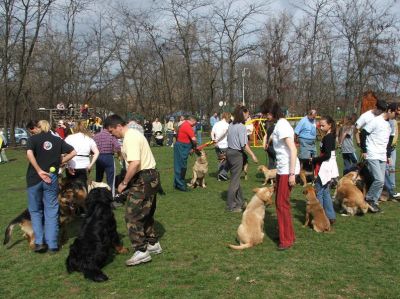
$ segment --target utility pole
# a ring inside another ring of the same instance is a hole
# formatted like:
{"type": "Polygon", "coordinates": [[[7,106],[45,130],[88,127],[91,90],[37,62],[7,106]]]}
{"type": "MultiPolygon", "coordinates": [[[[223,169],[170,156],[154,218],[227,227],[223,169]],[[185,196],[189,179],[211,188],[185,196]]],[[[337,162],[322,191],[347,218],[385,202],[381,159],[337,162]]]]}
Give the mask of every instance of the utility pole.
{"type": "Polygon", "coordinates": [[[247,74],[248,78],[250,76],[250,72],[248,68],[244,67],[242,71],[242,105],[245,106],[245,81],[244,79],[247,74]]]}

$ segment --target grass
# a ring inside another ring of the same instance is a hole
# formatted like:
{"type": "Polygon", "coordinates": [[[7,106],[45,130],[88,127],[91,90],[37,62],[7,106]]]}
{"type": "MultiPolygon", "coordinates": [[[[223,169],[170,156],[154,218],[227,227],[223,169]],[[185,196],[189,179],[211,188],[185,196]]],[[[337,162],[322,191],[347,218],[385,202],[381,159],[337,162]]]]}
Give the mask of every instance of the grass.
{"type": "MultiPolygon", "coordinates": [[[[11,249],[0,245],[0,293],[3,298],[41,298],[45,297],[72,298],[265,298],[398,298],[400,294],[399,224],[400,204],[391,202],[382,204],[383,213],[358,217],[339,217],[332,233],[319,234],[302,227],[305,211],[305,200],[300,187],[296,187],[291,195],[292,210],[297,240],[295,246],[289,251],[279,252],[275,242],[277,221],[274,206],[267,207],[265,223],[266,236],[263,244],[244,251],[234,251],[226,247],[227,243],[235,242],[236,231],[242,216],[225,212],[225,199],[228,182],[217,182],[215,175],[216,163],[214,151],[207,148],[210,164],[210,173],[207,181],[208,189],[197,189],[187,193],[172,190],[173,168],[172,148],[153,148],[161,175],[163,187],[167,194],[159,197],[156,215],[157,229],[161,236],[162,254],[154,257],[152,263],[128,268],[123,263],[131,255],[117,255],[103,270],[111,278],[107,283],[98,284],[85,280],[80,273],[66,274],[64,263],[73,236],[57,255],[40,255],[30,252],[17,227],[14,232],[11,249]]],[[[25,175],[27,164],[24,151],[8,149],[7,156],[15,161],[0,166],[0,233],[4,234],[7,223],[27,206],[25,175]]],[[[245,196],[248,200],[252,195],[252,188],[260,186],[263,180],[256,172],[255,164],[250,164],[249,181],[242,181],[245,196]]],[[[125,246],[129,244],[123,218],[124,208],[118,208],[115,212],[119,231],[122,235],[125,246]]],[[[257,149],[256,154],[263,162],[265,153],[257,149]]],[[[188,163],[193,166],[193,156],[188,163]]]]}

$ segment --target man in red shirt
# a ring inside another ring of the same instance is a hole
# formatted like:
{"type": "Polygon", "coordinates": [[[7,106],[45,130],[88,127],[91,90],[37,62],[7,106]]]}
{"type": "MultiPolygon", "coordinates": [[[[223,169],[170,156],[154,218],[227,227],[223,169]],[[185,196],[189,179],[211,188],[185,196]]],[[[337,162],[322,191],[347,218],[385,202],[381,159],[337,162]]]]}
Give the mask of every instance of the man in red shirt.
{"type": "Polygon", "coordinates": [[[185,177],[187,168],[187,162],[188,156],[191,150],[197,148],[197,142],[194,131],[193,127],[196,125],[197,121],[195,117],[191,116],[187,120],[182,123],[178,130],[176,142],[174,146],[174,188],[181,191],[187,191],[187,186],[185,181],[185,177]]]}

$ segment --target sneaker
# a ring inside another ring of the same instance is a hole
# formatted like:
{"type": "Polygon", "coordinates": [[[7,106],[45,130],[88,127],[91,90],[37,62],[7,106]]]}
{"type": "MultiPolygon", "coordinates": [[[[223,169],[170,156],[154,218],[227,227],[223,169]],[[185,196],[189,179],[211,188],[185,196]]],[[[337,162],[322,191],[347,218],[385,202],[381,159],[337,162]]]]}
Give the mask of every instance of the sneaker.
{"type": "Polygon", "coordinates": [[[393,199],[400,199],[400,193],[396,193],[398,192],[394,193],[391,197],[393,199]]]}
{"type": "Polygon", "coordinates": [[[377,213],[381,211],[377,204],[375,203],[369,203],[370,207],[369,210],[373,213],[377,213]]]}
{"type": "Polygon", "coordinates": [[[279,245],[278,247],[278,251],[284,251],[289,249],[293,246],[285,246],[279,245]]]}
{"type": "Polygon", "coordinates": [[[158,242],[153,245],[149,244],[147,245],[147,249],[150,254],[158,254],[162,253],[162,249],[159,242],[158,242]]]}
{"type": "Polygon", "coordinates": [[[228,177],[222,174],[219,174],[218,177],[218,181],[227,181],[228,179],[228,177]]]}
{"type": "Polygon", "coordinates": [[[136,265],[147,262],[151,261],[151,256],[148,250],[144,251],[146,252],[139,251],[135,251],[135,252],[132,257],[125,262],[126,266],[131,266],[136,265]]]}
{"type": "Polygon", "coordinates": [[[35,244],[34,252],[37,253],[44,253],[46,252],[48,248],[46,244],[39,244],[41,245],[35,244]]]}

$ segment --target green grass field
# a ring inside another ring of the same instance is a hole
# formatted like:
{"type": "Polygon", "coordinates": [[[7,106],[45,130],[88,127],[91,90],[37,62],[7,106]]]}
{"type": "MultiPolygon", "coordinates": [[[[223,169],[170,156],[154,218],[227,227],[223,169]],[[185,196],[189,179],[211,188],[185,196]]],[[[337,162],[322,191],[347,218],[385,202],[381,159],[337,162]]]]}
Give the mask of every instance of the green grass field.
{"type": "MultiPolygon", "coordinates": [[[[297,240],[294,248],[283,252],[278,251],[275,243],[277,222],[274,205],[267,208],[265,223],[266,236],[263,244],[244,251],[234,251],[225,246],[235,241],[236,230],[241,220],[241,214],[225,212],[225,199],[228,182],[217,182],[215,175],[216,161],[213,149],[207,149],[210,165],[207,189],[197,189],[186,193],[174,191],[172,187],[173,173],[173,148],[153,148],[161,175],[163,188],[167,194],[159,197],[155,216],[163,253],[154,257],[151,263],[128,268],[123,263],[132,255],[117,255],[104,269],[110,280],[101,284],[86,281],[80,273],[66,274],[65,262],[74,233],[73,226],[70,230],[71,239],[57,255],[37,254],[30,251],[18,228],[14,231],[11,249],[0,245],[0,297],[8,298],[202,298],[400,298],[400,220],[400,203],[389,202],[381,204],[383,213],[352,217],[339,216],[332,233],[318,234],[302,226],[305,215],[305,200],[300,187],[296,187],[291,196],[292,210],[297,240]]],[[[6,225],[27,206],[25,175],[27,164],[24,150],[8,150],[7,154],[12,163],[0,165],[0,232],[3,236],[6,225]]],[[[245,197],[250,200],[253,187],[261,186],[263,179],[256,171],[256,165],[250,162],[249,181],[242,181],[245,197]]],[[[123,237],[124,244],[129,245],[123,218],[124,210],[122,206],[115,211],[119,232],[123,237]]],[[[263,150],[255,149],[261,162],[265,161],[263,150]]],[[[189,162],[190,168],[194,161],[192,156],[189,162]]]]}

